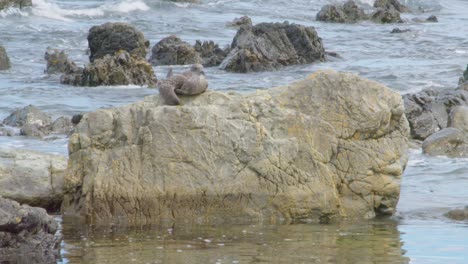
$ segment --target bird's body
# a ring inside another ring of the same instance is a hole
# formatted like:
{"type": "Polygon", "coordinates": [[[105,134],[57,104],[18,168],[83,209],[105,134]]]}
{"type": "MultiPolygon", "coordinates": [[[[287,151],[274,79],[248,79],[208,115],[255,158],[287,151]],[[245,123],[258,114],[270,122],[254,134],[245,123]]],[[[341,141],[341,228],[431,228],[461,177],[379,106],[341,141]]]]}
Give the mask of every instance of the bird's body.
{"type": "Polygon", "coordinates": [[[167,76],[169,78],[158,83],[158,86],[160,94],[163,98],[166,104],[171,105],[180,105],[180,100],[176,94],[185,95],[194,95],[202,93],[207,90],[208,84],[203,70],[203,66],[199,64],[196,64],[191,67],[189,71],[186,71],[181,74],[173,76],[172,72],[172,68],[169,72],[167,76]]]}

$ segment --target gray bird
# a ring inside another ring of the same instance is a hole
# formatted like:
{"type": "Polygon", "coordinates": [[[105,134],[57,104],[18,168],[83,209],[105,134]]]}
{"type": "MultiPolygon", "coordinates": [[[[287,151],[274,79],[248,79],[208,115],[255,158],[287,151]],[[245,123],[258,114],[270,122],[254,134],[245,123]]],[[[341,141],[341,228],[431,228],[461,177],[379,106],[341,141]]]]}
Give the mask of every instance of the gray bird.
{"type": "Polygon", "coordinates": [[[207,89],[208,85],[203,68],[202,64],[195,64],[191,66],[190,71],[186,71],[178,75],[173,76],[172,70],[171,68],[167,75],[167,79],[162,81],[158,82],[158,87],[160,94],[163,98],[164,102],[168,105],[180,105],[180,100],[176,94],[185,95],[194,95],[202,93],[207,89]]]}

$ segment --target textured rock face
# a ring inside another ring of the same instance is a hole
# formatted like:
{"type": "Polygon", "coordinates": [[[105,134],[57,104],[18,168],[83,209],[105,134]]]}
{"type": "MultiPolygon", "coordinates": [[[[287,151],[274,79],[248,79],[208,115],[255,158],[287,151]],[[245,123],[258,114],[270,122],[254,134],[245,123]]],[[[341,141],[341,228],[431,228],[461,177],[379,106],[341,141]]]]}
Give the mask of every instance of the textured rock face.
{"type": "Polygon", "coordinates": [[[195,51],[199,53],[202,60],[202,65],[206,67],[209,67],[216,66],[220,65],[229,52],[231,50],[228,48],[222,49],[216,44],[212,41],[206,41],[200,42],[202,41],[197,40],[194,46],[195,51]]]}
{"type": "Polygon", "coordinates": [[[354,1],[350,0],[341,6],[331,5],[326,5],[317,13],[316,20],[321,21],[341,23],[352,23],[361,20],[369,19],[368,18],[363,9],[358,6],[354,1]]]}
{"type": "Polygon", "coordinates": [[[21,205],[14,201],[6,199],[0,197],[0,261],[8,263],[17,263],[21,259],[26,259],[29,261],[23,263],[56,263],[60,245],[61,237],[60,235],[55,236],[58,226],[54,219],[46,213],[44,209],[40,208],[30,207],[26,205],[21,205]]]}
{"type": "MultiPolygon", "coordinates": [[[[0,46],[0,70],[6,70],[10,68],[11,68],[11,66],[9,58],[4,47],[2,46],[0,46]]],[[[0,9],[1,11],[1,7],[0,9]]]]}
{"type": "Polygon", "coordinates": [[[132,26],[124,23],[106,23],[99,26],[94,26],[89,30],[88,39],[89,47],[91,52],[90,57],[90,61],[92,62],[96,59],[102,58],[106,55],[112,55],[119,51],[124,50],[136,57],[144,59],[146,56],[146,49],[148,44],[143,34],[132,26]]]}
{"type": "Polygon", "coordinates": [[[438,91],[426,90],[413,94],[407,94],[403,96],[405,104],[405,112],[411,127],[411,137],[415,139],[423,140],[429,136],[442,129],[447,127],[449,114],[454,107],[459,106],[468,106],[468,91],[458,89],[460,90],[452,90],[438,91]]]}
{"type": "Polygon", "coordinates": [[[137,85],[146,85],[150,87],[155,87],[157,80],[151,65],[145,60],[134,56],[123,50],[122,50],[112,55],[107,55],[88,64],[82,71],[69,74],[65,74],[61,76],[61,83],[74,85],[77,86],[89,86],[112,85],[128,85],[132,84],[137,85]]]}
{"type": "Polygon", "coordinates": [[[0,151],[0,196],[33,206],[45,208],[51,211],[57,211],[60,207],[61,202],[63,198],[63,182],[64,174],[67,164],[67,159],[61,156],[46,154],[23,150],[12,150],[4,149],[0,151]]]}
{"type": "Polygon", "coordinates": [[[399,12],[408,12],[410,11],[409,8],[402,4],[397,0],[376,0],[374,3],[374,7],[377,8],[381,8],[389,10],[395,10],[399,12]]]}
{"type": "Polygon", "coordinates": [[[47,67],[45,72],[49,74],[64,73],[72,73],[77,72],[80,70],[78,66],[72,61],[68,59],[68,55],[63,51],[60,51],[56,49],[48,49],[45,53],[44,57],[47,62],[47,67]]]}
{"type": "Polygon", "coordinates": [[[268,71],[277,69],[283,66],[295,64],[302,64],[325,60],[325,52],[321,40],[318,36],[314,28],[285,22],[286,23],[261,23],[251,27],[241,27],[238,31],[232,43],[230,52],[220,66],[223,69],[233,72],[237,72],[268,71]]]}
{"type": "Polygon", "coordinates": [[[385,23],[383,24],[390,23],[403,23],[403,21],[400,16],[400,14],[397,10],[393,9],[387,9],[379,8],[370,15],[372,21],[373,21],[377,23],[385,23]]]}
{"type": "Polygon", "coordinates": [[[393,212],[399,197],[400,179],[407,160],[406,156],[409,130],[400,95],[377,83],[362,79],[356,75],[331,72],[319,72],[306,79],[292,84],[247,95],[230,94],[208,91],[198,96],[181,97],[182,106],[164,106],[160,96],[150,96],[145,101],[113,109],[105,109],[86,114],[77,127],[69,142],[69,164],[66,175],[66,193],[62,207],[64,214],[85,216],[90,222],[101,223],[117,222],[133,224],[157,222],[165,218],[186,219],[234,219],[238,217],[268,220],[273,219],[308,220],[325,222],[339,218],[368,218],[393,212]]]}
{"type": "Polygon", "coordinates": [[[32,0],[0,0],[0,10],[2,10],[6,8],[13,7],[22,8],[32,6],[32,0]]]}
{"type": "Polygon", "coordinates": [[[155,45],[152,49],[152,55],[149,61],[154,65],[181,65],[203,63],[199,53],[188,43],[183,41],[176,36],[172,35],[163,39],[155,45]]]}

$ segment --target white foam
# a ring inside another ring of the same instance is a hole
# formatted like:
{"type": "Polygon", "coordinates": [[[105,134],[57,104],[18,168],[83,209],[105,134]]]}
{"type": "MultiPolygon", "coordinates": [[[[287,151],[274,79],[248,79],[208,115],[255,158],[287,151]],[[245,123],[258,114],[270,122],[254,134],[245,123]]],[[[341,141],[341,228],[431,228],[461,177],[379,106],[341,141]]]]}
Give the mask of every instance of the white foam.
{"type": "Polygon", "coordinates": [[[75,9],[66,9],[61,7],[54,3],[49,0],[33,0],[33,7],[32,11],[34,15],[48,18],[53,19],[65,21],[71,21],[75,17],[83,16],[92,17],[98,17],[106,15],[106,13],[128,13],[136,11],[146,11],[150,9],[143,0],[138,0],[134,1],[128,0],[119,1],[101,5],[93,8],[75,9]]]}
{"type": "Polygon", "coordinates": [[[0,17],[4,18],[10,16],[27,16],[30,15],[26,12],[22,11],[18,8],[15,8],[11,7],[4,10],[0,11],[0,17]]]}

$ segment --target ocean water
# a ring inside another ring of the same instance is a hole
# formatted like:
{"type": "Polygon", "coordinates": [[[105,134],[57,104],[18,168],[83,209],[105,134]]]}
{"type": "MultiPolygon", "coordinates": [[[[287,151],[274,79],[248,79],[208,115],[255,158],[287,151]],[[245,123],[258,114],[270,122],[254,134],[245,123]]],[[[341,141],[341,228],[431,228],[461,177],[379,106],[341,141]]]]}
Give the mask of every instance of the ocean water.
{"type": "MultiPolygon", "coordinates": [[[[327,50],[337,52],[342,58],[319,63],[287,67],[275,72],[240,74],[227,73],[216,68],[206,70],[212,90],[247,92],[285,84],[302,78],[319,69],[331,69],[356,73],[362,76],[382,83],[403,94],[426,89],[450,89],[455,87],[468,61],[468,0],[411,0],[403,1],[418,12],[402,15],[405,24],[380,25],[367,22],[347,25],[315,22],[315,15],[323,5],[345,1],[317,0],[202,0],[200,4],[176,3],[159,0],[33,0],[33,7],[20,10],[12,8],[0,12],[0,44],[6,48],[12,64],[12,69],[0,72],[0,119],[4,118],[15,109],[32,104],[57,117],[130,103],[158,91],[139,86],[80,88],[59,84],[58,77],[44,74],[45,64],[44,53],[48,46],[65,50],[74,61],[81,65],[88,61],[86,36],[90,27],[107,22],[127,22],[141,30],[152,45],[170,34],[174,34],[191,43],[198,39],[214,41],[222,46],[230,44],[237,30],[225,26],[226,22],[243,15],[249,15],[254,23],[287,21],[315,27],[327,50]],[[412,18],[424,19],[434,13],[439,19],[439,23],[417,23],[412,18]],[[394,27],[409,28],[411,32],[400,34],[389,34],[394,27]]],[[[185,225],[174,227],[155,227],[150,230],[103,230],[75,225],[65,219],[63,223],[65,237],[62,263],[325,263],[468,263],[468,223],[449,220],[442,215],[449,210],[463,207],[468,204],[468,159],[430,158],[413,149],[403,180],[401,196],[397,215],[392,219],[324,226],[320,225],[261,225],[215,226],[185,225]]],[[[46,141],[22,137],[0,137],[0,147],[24,148],[66,155],[67,138],[46,141]]],[[[157,77],[164,77],[169,67],[154,67],[157,77]]],[[[361,0],[369,9],[373,0],[361,0]]],[[[178,65],[175,70],[185,68],[178,65]]]]}

